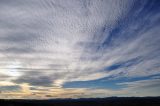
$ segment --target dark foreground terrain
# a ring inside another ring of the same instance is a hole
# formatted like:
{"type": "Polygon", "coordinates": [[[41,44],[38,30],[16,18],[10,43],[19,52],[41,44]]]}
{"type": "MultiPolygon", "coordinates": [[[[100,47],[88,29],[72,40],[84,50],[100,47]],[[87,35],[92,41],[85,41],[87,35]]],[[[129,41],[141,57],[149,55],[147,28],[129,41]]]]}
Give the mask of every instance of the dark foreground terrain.
{"type": "Polygon", "coordinates": [[[92,99],[94,98],[86,99],[61,99],[45,100],[0,100],[0,106],[160,106],[160,97],[111,97],[109,98],[100,98],[92,99]]]}

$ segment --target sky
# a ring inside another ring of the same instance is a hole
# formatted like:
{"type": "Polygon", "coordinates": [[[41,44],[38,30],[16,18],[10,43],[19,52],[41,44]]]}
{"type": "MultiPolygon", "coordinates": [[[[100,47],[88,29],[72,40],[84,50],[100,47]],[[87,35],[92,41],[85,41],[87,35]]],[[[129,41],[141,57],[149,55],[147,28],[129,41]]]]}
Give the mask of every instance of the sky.
{"type": "Polygon", "coordinates": [[[0,0],[0,98],[11,99],[42,99],[65,98],[92,98],[117,96],[120,97],[136,96],[140,97],[147,96],[160,96],[160,25],[160,0],[0,0]]]}

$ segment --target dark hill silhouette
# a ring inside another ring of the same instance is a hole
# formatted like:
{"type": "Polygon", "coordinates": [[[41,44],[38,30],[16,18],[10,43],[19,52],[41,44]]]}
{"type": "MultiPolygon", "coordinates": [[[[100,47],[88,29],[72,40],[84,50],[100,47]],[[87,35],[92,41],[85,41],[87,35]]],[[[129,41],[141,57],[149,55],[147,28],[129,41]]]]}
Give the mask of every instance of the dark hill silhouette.
{"type": "Polygon", "coordinates": [[[76,99],[58,99],[42,100],[19,100],[17,99],[13,100],[9,100],[1,99],[0,102],[0,106],[160,106],[160,97],[111,97],[107,98],[92,98],[82,99],[84,98],[76,99]]]}

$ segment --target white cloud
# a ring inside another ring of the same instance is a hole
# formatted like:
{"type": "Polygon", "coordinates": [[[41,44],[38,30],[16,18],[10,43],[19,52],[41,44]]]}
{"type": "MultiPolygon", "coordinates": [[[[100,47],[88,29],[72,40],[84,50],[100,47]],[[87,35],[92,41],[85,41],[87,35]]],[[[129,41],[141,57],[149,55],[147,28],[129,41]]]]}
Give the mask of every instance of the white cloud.
{"type": "Polygon", "coordinates": [[[159,96],[160,83],[160,79],[146,79],[148,80],[144,80],[136,81],[129,82],[117,83],[120,85],[127,86],[127,87],[123,89],[129,92],[128,95],[137,96],[159,96]]]}

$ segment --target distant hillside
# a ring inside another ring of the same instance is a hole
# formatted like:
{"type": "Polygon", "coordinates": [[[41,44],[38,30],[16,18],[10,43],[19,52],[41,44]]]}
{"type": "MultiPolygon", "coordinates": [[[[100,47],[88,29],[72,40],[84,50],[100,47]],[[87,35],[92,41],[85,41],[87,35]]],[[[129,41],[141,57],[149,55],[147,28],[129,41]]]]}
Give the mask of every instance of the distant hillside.
{"type": "Polygon", "coordinates": [[[0,106],[160,106],[160,97],[111,97],[109,98],[96,98],[80,99],[61,99],[45,100],[2,100],[1,98],[0,102],[0,106]]]}

